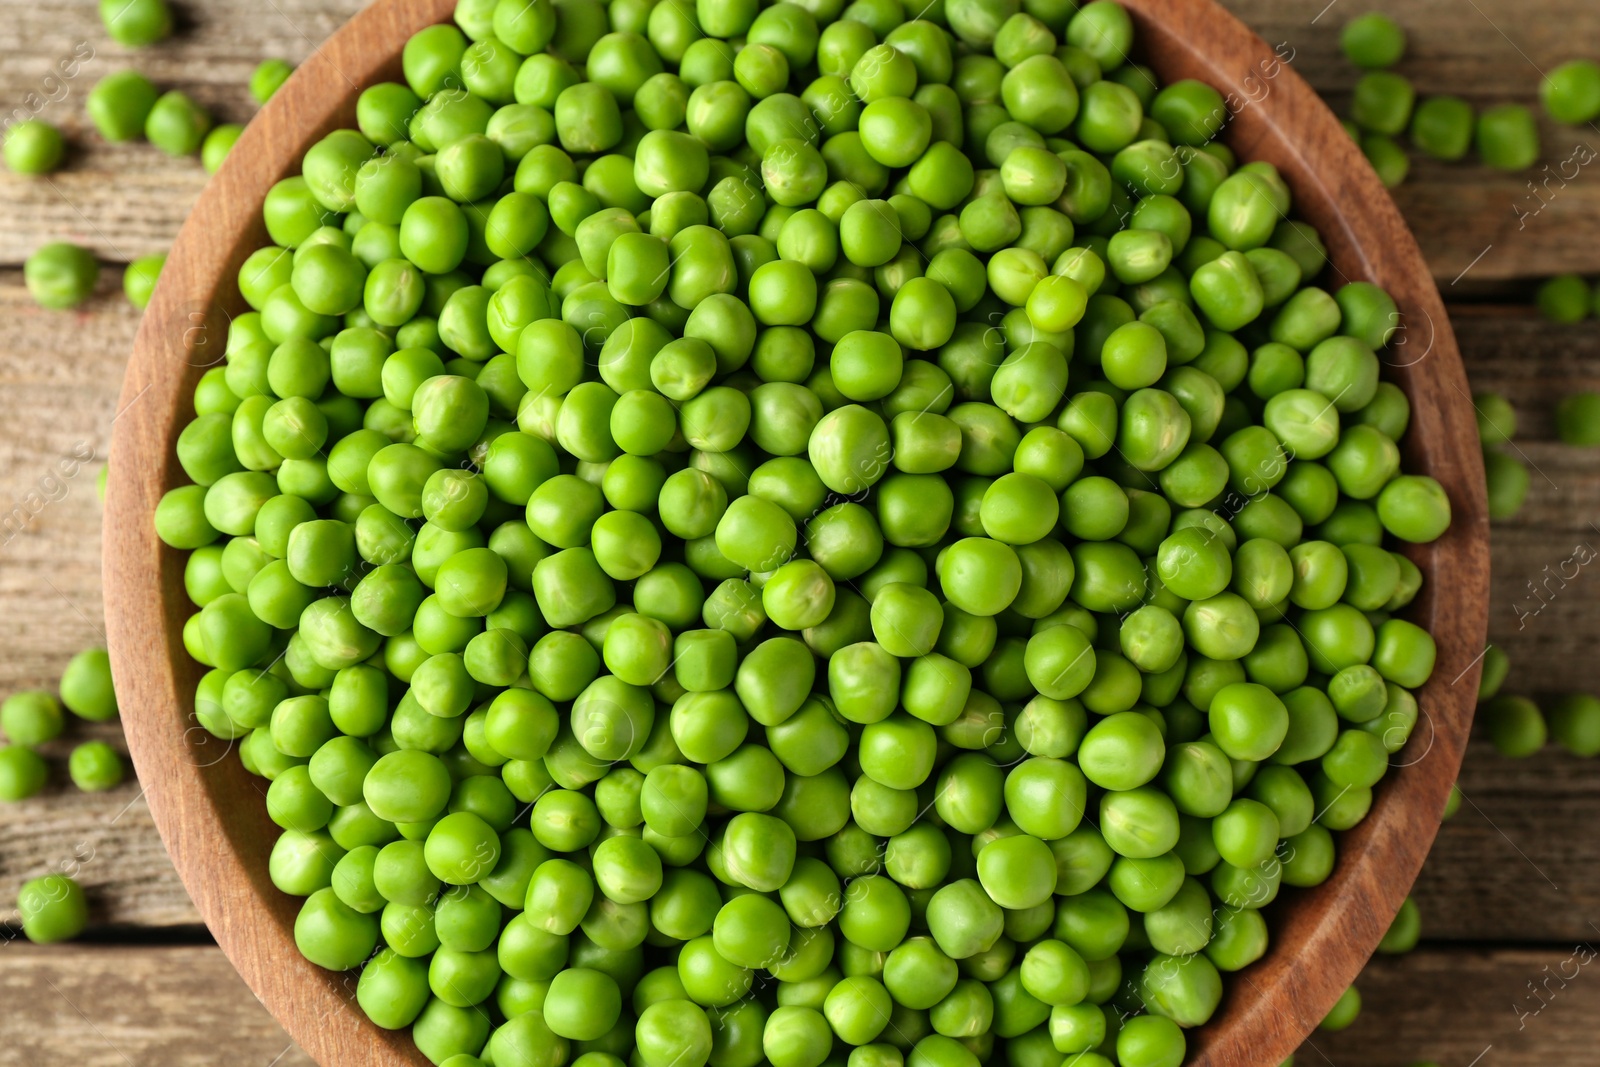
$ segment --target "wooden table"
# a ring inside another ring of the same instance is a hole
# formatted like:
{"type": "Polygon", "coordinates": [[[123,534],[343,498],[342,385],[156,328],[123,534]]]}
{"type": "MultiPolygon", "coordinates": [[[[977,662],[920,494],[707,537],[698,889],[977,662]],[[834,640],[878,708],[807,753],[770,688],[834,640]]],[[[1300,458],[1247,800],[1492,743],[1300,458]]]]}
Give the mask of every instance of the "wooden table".
{"type": "MultiPolygon", "coordinates": [[[[121,264],[166,247],[206,178],[195,160],[170,160],[147,145],[105,146],[87,130],[81,107],[86,88],[108,71],[135,64],[164,86],[182,87],[225,120],[246,122],[253,110],[244,86],[255,63],[271,55],[301,62],[360,0],[219,0],[183,6],[179,39],[132,58],[105,40],[93,0],[0,0],[0,102],[61,124],[73,143],[69,169],[41,180],[0,174],[0,643],[0,693],[54,683],[72,651],[103,640],[96,479],[115,417],[121,373],[138,318],[120,294],[121,264]],[[23,289],[20,264],[36,245],[67,238],[93,249],[104,265],[96,297],[74,313],[38,310],[23,289]]],[[[1566,1063],[1591,1058],[1600,984],[1584,974],[1595,957],[1600,924],[1600,778],[1589,764],[1552,749],[1524,762],[1506,761],[1474,741],[1462,775],[1463,811],[1443,829],[1417,890],[1427,941],[1408,958],[1376,960],[1360,982],[1368,1008],[1349,1032],[1315,1036],[1299,1062],[1402,1065],[1425,1059],[1455,1067],[1566,1063]]],[[[1474,388],[1504,392],[1518,408],[1522,428],[1516,447],[1535,470],[1527,508],[1495,532],[1491,636],[1511,654],[1513,690],[1557,693],[1590,685],[1600,611],[1592,607],[1598,576],[1562,563],[1600,543],[1600,457],[1555,443],[1550,409],[1561,394],[1600,387],[1600,340],[1591,327],[1553,328],[1527,308],[1533,279],[1563,270],[1600,272],[1600,175],[1561,169],[1563,160],[1597,157],[1600,133],[1544,125],[1546,170],[1517,175],[1419,161],[1398,196],[1451,307],[1474,388]]],[[[19,881],[55,869],[75,874],[92,898],[95,927],[75,944],[39,948],[14,935],[0,942],[0,1062],[53,1067],[310,1064],[240,983],[199,922],[158,841],[136,782],[95,797],[76,792],[59,772],[70,743],[48,745],[59,778],[42,798],[0,808],[0,901],[13,902],[19,881]]],[[[1426,91],[1459,93],[1477,104],[1535,100],[1539,74],[1600,39],[1600,8],[1586,0],[1391,0],[1383,6],[1411,31],[1411,56],[1401,68],[1426,91]]],[[[1341,109],[1356,75],[1337,53],[1337,28],[1368,5],[1327,0],[1226,0],[1341,109]]],[[[74,739],[119,737],[115,724],[75,730],[74,739]]]]}

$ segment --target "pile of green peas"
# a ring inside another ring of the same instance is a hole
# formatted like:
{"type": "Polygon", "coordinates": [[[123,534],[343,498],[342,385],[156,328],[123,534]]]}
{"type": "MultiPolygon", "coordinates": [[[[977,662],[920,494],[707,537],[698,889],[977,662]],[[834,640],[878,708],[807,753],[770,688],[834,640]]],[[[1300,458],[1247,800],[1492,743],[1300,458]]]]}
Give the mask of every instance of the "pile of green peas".
{"type": "Polygon", "coordinates": [[[157,533],[187,556],[185,647],[206,667],[193,711],[268,787],[274,884],[303,899],[296,943],[318,966],[359,971],[357,1001],[379,1027],[406,1029],[433,1063],[601,1067],[912,1066],[1174,1067],[1223,996],[1223,978],[1267,951],[1265,907],[1283,887],[1321,884],[1415,721],[1436,648],[1402,613],[1423,575],[1395,546],[1442,536],[1451,506],[1438,482],[1399,471],[1410,405],[1379,368],[1399,313],[1381,288],[1334,275],[1277,171],[1221,146],[1222,96],[1194,80],[1162,87],[1130,55],[1133,23],[1112,0],[944,0],[911,19],[898,2],[471,0],[405,46],[404,78],[361,93],[357,129],[330,133],[264,201],[269,244],[244,261],[225,363],[202,374],[176,456],[189,479],[156,508],[157,533]]]}
{"type": "Polygon", "coordinates": [[[35,250],[24,262],[24,283],[30,295],[39,306],[53,310],[65,310],[79,306],[92,295],[99,277],[99,264],[90,250],[69,242],[50,242],[35,250]]]}

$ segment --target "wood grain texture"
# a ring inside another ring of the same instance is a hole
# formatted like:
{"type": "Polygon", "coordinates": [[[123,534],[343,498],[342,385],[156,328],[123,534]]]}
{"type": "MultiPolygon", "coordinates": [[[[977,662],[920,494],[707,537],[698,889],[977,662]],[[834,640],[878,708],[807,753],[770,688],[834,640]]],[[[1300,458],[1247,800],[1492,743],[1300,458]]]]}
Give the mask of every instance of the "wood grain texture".
{"type": "Polygon", "coordinates": [[[1464,799],[1459,812],[1443,827],[1413,892],[1423,916],[1424,937],[1430,940],[1519,943],[1600,939],[1600,901],[1593,876],[1600,865],[1592,834],[1584,832],[1600,815],[1600,774],[1595,761],[1576,758],[1553,745],[1526,760],[1507,760],[1496,753],[1486,740],[1474,739],[1459,779],[1464,799]]]}
{"type": "Polygon", "coordinates": [[[29,0],[0,0],[0,103],[5,115],[37,115],[63,127],[72,149],[66,169],[43,179],[0,173],[0,266],[17,266],[40,243],[68,238],[89,247],[106,262],[117,263],[167,248],[208,177],[195,157],[173,160],[143,143],[112,145],[101,140],[83,113],[84,96],[100,76],[132,65],[163,87],[184,90],[210,111],[218,122],[247,122],[258,109],[246,90],[250,74],[261,60],[274,56],[300,64],[339,26],[364,5],[360,0],[274,0],[267,4],[230,0],[174,5],[180,25],[174,38],[154,48],[127,51],[108,39],[100,22],[96,0],[64,0],[46,5],[29,0]]]}
{"type": "Polygon", "coordinates": [[[0,320],[6,324],[0,368],[0,416],[12,428],[0,436],[0,603],[7,605],[6,656],[0,658],[0,687],[8,690],[30,679],[56,678],[74,651],[105,640],[100,608],[101,585],[96,563],[100,554],[100,508],[95,484],[109,446],[127,343],[138,317],[120,296],[120,276],[114,271],[103,272],[96,296],[75,313],[51,313],[32,303],[17,271],[0,272],[0,320]]]}
{"type": "Polygon", "coordinates": [[[1339,1033],[1315,1032],[1296,1054],[1296,1063],[1321,1067],[1358,1063],[1375,1067],[1402,1067],[1428,1062],[1464,1067],[1477,1062],[1507,1067],[1586,1062],[1592,1048],[1592,1021],[1600,1010],[1600,987],[1593,963],[1596,949],[1580,940],[1550,947],[1499,950],[1425,949],[1400,958],[1377,957],[1356,985],[1363,998],[1363,1011],[1353,1026],[1339,1033]]]}
{"type": "Polygon", "coordinates": [[[1386,0],[1382,5],[1341,0],[1226,0],[1224,4],[1271,43],[1286,42],[1295,50],[1294,67],[1320,91],[1341,116],[1347,115],[1351,91],[1361,72],[1345,60],[1338,46],[1338,31],[1347,20],[1376,6],[1408,29],[1408,54],[1395,69],[1413,80],[1420,96],[1446,94],[1462,96],[1479,109],[1502,103],[1525,103],[1538,115],[1543,149],[1539,163],[1527,172],[1508,174],[1474,163],[1440,163],[1414,153],[1411,177],[1394,194],[1441,285],[1447,286],[1465,272],[1470,279],[1507,279],[1572,271],[1600,271],[1600,243],[1595,240],[1600,210],[1600,129],[1567,127],[1551,121],[1537,105],[1542,74],[1570,58],[1589,57],[1600,34],[1600,7],[1588,0],[1460,0],[1386,0]]]}
{"type": "Polygon", "coordinates": [[[64,873],[81,883],[89,900],[91,928],[98,932],[130,928],[158,929],[199,924],[199,917],[179,882],[154,827],[139,783],[131,778],[120,787],[102,794],[82,794],[66,779],[65,762],[70,745],[58,742],[42,750],[51,763],[52,779],[45,792],[23,803],[6,806],[0,826],[0,902],[0,922],[17,921],[15,904],[20,883],[50,872],[64,873]]]}
{"type": "MultiPolygon", "coordinates": [[[[1337,278],[1376,280],[1395,297],[1408,323],[1407,347],[1397,347],[1391,373],[1416,398],[1412,439],[1405,448],[1411,469],[1433,474],[1452,496],[1456,518],[1447,536],[1412,553],[1432,580],[1411,613],[1435,635],[1440,653],[1435,679],[1418,694],[1435,728],[1428,755],[1386,779],[1374,814],[1342,841],[1343,861],[1330,882],[1277,908],[1277,949],[1234,983],[1219,1015],[1195,1037],[1193,1063],[1277,1064],[1357,973],[1420,868],[1463,748],[1470,717],[1470,692],[1447,681],[1460,676],[1470,685],[1483,638],[1487,576],[1487,529],[1471,411],[1449,323],[1414,242],[1353,146],[1312,90],[1239,23],[1206,1],[1137,0],[1131,3],[1147,58],[1164,78],[1200,77],[1237,96],[1254,79],[1273,78],[1271,95],[1238,113],[1227,136],[1242,157],[1274,162],[1295,190],[1302,212],[1325,236],[1337,278]]],[[[155,540],[149,518],[164,488],[177,483],[170,445],[187,413],[187,392],[203,363],[195,348],[239,301],[230,291],[237,265],[260,238],[256,204],[317,136],[350,115],[352,79],[364,85],[414,28],[449,11],[445,0],[406,4],[379,3],[329,41],[251,127],[184,227],[139,334],[123,395],[149,398],[118,423],[108,512],[107,603],[114,662],[123,685],[130,747],[144,769],[153,816],[203,917],[255,992],[325,1065],[416,1062],[408,1040],[380,1032],[342,1004],[348,990],[297,956],[289,933],[295,903],[269,889],[265,877],[266,823],[243,771],[231,762],[201,766],[186,743],[185,718],[198,672],[176,637],[186,606],[176,581],[182,558],[155,540]]]]}
{"type": "Polygon", "coordinates": [[[1595,608],[1600,579],[1595,566],[1573,564],[1600,546],[1600,451],[1564,445],[1555,439],[1553,412],[1560,398],[1576,390],[1600,390],[1600,337],[1591,326],[1561,327],[1550,325],[1526,308],[1459,308],[1456,317],[1473,390],[1503,394],[1518,412],[1518,432],[1509,450],[1531,467],[1530,487],[1526,504],[1513,520],[1494,526],[1490,637],[1510,655],[1513,666],[1508,686],[1514,691],[1544,693],[1597,688],[1593,668],[1593,640],[1600,614],[1595,608]]]}
{"type": "Polygon", "coordinates": [[[1365,1006],[1354,1026],[1337,1034],[1315,1033],[1296,1055],[1296,1064],[1313,1067],[1358,1064],[1374,1067],[1403,1067],[1425,1061],[1459,1067],[1480,1063],[1497,1067],[1526,1067],[1592,1062],[1595,1018],[1600,1017],[1600,974],[1595,966],[1600,937],[1593,929],[1587,935],[1548,947],[1495,950],[1468,949],[1420,950],[1402,958],[1376,958],[1357,984],[1365,1006]]]}
{"type": "Polygon", "coordinates": [[[170,947],[75,945],[36,946],[17,941],[0,945],[0,1000],[7,1008],[0,1020],[1,1061],[21,1067],[128,1067],[160,1064],[164,1067],[209,1067],[224,1062],[241,1067],[316,1067],[310,1057],[296,1047],[245,986],[221,952],[211,946],[170,947]]]}
{"type": "MultiPolygon", "coordinates": [[[[359,0],[277,0],[266,6],[231,0],[189,5],[182,34],[158,48],[129,53],[106,41],[92,0],[41,5],[28,0],[0,0],[0,102],[8,115],[20,107],[64,126],[74,146],[71,167],[46,182],[0,173],[0,265],[15,266],[40,243],[70,235],[112,263],[166,248],[206,178],[195,159],[171,160],[145,145],[108,146],[85,125],[82,97],[96,78],[133,63],[161,84],[187,90],[224,121],[246,122],[257,110],[245,87],[258,60],[275,55],[298,63],[362,4],[359,0]],[[86,45],[94,50],[74,77],[62,79],[58,66],[86,45]]],[[[1437,279],[1446,287],[1470,265],[1467,281],[1549,275],[1564,270],[1600,273],[1600,167],[1590,163],[1572,181],[1550,179],[1580,142],[1600,151],[1600,132],[1559,126],[1540,115],[1544,152],[1540,166],[1525,174],[1506,175],[1474,164],[1443,164],[1415,157],[1411,178],[1395,195],[1437,279]]],[[[1399,67],[1425,93],[1459,94],[1479,106],[1511,101],[1535,104],[1540,72],[1586,50],[1580,43],[1600,39],[1600,7],[1585,0],[1539,0],[1539,18],[1527,18],[1525,0],[1472,0],[1471,4],[1416,0],[1390,0],[1382,7],[1410,30],[1409,54],[1399,67]]],[[[1266,39],[1293,48],[1293,66],[1343,114],[1358,73],[1339,54],[1337,36],[1344,21],[1368,7],[1342,0],[1222,0],[1226,6],[1266,39]]]]}
{"type": "MultiPolygon", "coordinates": [[[[26,294],[17,271],[0,271],[0,320],[8,324],[0,348],[0,418],[8,429],[0,435],[0,600],[6,655],[0,658],[0,695],[24,688],[52,688],[73,652],[105,642],[99,565],[101,510],[95,487],[117,414],[117,392],[138,315],[121,296],[119,273],[104,271],[95,296],[78,311],[66,313],[41,310],[26,294]]],[[[66,737],[43,747],[53,778],[45,794],[21,804],[0,805],[0,919],[10,916],[20,882],[52,870],[70,870],[90,895],[95,926],[163,926],[198,923],[198,916],[176,878],[134,780],[106,794],[82,794],[65,777],[65,760],[74,744],[94,738],[120,745],[120,725],[74,722],[66,737]]]]}

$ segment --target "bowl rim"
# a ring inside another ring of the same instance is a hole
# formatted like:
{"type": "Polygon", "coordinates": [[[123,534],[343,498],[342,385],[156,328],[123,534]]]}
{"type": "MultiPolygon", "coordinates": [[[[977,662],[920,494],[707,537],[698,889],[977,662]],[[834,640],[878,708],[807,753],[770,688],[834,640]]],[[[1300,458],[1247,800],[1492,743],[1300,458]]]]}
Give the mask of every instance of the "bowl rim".
{"type": "MultiPolygon", "coordinates": [[[[104,526],[107,630],[127,739],[155,824],[199,913],[247,984],[299,1044],[323,1066],[427,1064],[404,1031],[382,1031],[353,1006],[356,972],[330,973],[301,958],[292,939],[297,902],[271,885],[265,861],[278,828],[266,818],[260,782],[226,757],[232,746],[206,734],[193,713],[194,686],[204,669],[189,658],[182,643],[184,553],[165,547],[154,535],[152,516],[164,490],[186,481],[171,448],[192,411],[192,383],[221,360],[232,312],[245,309],[234,280],[244,257],[267,240],[258,205],[273,182],[297,171],[304,149],[335,128],[352,125],[358,89],[398,74],[400,45],[416,30],[450,19],[455,0],[376,0],[326,40],[251,122],[181,229],[139,329],[115,420],[104,526]]],[[[1225,979],[1224,1001],[1210,1024],[1189,1033],[1191,1064],[1273,1067],[1297,1047],[1357,975],[1403,901],[1433,840],[1470,728],[1487,620],[1488,525],[1482,462],[1465,374],[1446,312],[1416,242],[1357,146],[1293,66],[1293,48],[1269,46],[1213,0],[1122,0],[1137,24],[1140,55],[1168,81],[1197,77],[1222,91],[1235,106],[1223,138],[1243,159],[1271,161],[1294,190],[1296,213],[1320,231],[1336,275],[1379,283],[1395,298],[1406,324],[1386,353],[1387,371],[1412,400],[1412,426],[1401,445],[1410,471],[1432,474],[1450,494],[1454,522],[1440,541],[1406,549],[1430,579],[1406,614],[1428,628],[1439,648],[1435,674],[1417,693],[1426,723],[1403,752],[1403,763],[1378,785],[1371,815],[1339,838],[1339,860],[1329,881],[1272,905],[1273,942],[1265,958],[1225,979]]]]}

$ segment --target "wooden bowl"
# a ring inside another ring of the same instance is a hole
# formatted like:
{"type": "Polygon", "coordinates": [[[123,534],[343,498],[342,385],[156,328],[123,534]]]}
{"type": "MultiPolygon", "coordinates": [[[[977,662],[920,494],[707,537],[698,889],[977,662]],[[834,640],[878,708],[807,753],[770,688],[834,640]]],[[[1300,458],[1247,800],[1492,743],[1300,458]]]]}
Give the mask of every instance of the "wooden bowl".
{"type": "MultiPolygon", "coordinates": [[[[407,1034],[381,1031],[352,1003],[354,976],[322,971],[299,956],[291,933],[298,902],[273,888],[266,860],[276,831],[264,812],[264,787],[195,722],[192,700],[201,669],[183,650],[180,627],[192,608],[183,592],[183,554],[164,547],[154,534],[151,516],[164,490],[184,481],[172,446],[191,413],[191,390],[204,369],[221,361],[230,314],[245,310],[234,281],[245,255],[267,241],[259,210],[270,184],[296,171],[304,150],[332,129],[352,125],[356,96],[367,84],[398,77],[400,48],[413,32],[450,17],[456,0],[378,0],[331,37],[252,122],[181,230],[136,339],[113,436],[104,561],[109,638],[127,737],[156,824],[200,913],[248,985],[300,1044],[325,1067],[423,1065],[407,1034]]],[[[1419,696],[1425,718],[1383,782],[1370,817],[1342,838],[1334,876],[1315,890],[1288,893],[1272,910],[1273,945],[1265,959],[1227,980],[1224,1003],[1212,1023],[1191,1035],[1191,1062],[1216,1067],[1272,1067],[1300,1043],[1359,972],[1398,909],[1429,850],[1467,738],[1487,625],[1488,561],[1484,474],[1464,372],[1442,304],[1419,250],[1387,193],[1334,116],[1281,56],[1211,0],[1123,0],[1135,14],[1143,57],[1166,81],[1193,76],[1221,89],[1236,111],[1225,138],[1241,157],[1275,163],[1293,188],[1297,212],[1320,230],[1329,248],[1335,279],[1373,280],[1394,295],[1407,325],[1384,359],[1414,405],[1404,449],[1408,470],[1432,474],[1450,493],[1455,521],[1443,539],[1410,552],[1428,578],[1409,615],[1430,630],[1438,643],[1438,668],[1419,696]]]]}

